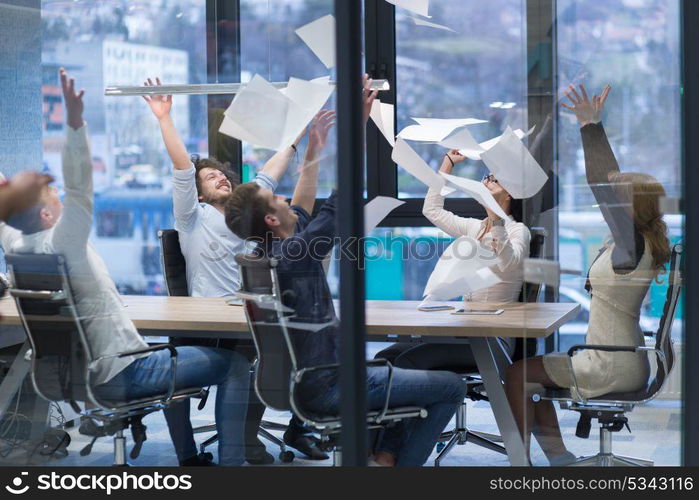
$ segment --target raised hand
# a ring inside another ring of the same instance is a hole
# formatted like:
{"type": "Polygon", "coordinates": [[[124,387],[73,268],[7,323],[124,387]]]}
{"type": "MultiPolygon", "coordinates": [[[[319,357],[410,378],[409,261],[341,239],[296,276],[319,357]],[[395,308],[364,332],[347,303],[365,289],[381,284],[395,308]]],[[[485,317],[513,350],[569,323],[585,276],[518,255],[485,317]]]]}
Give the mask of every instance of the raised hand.
{"type": "MultiPolygon", "coordinates": [[[[155,95],[144,95],[143,98],[148,104],[151,110],[158,120],[160,120],[169,115],[172,105],[172,95],[161,95],[157,94],[155,95]]],[[[149,78],[145,83],[144,81],[144,86],[154,86],[153,79],[149,78]]],[[[160,86],[161,82],[159,78],[156,78],[157,85],[160,86]]]]}
{"type": "Polygon", "coordinates": [[[378,94],[378,90],[371,91],[371,85],[374,80],[370,79],[368,74],[364,74],[362,78],[363,92],[363,116],[365,124],[366,124],[369,118],[371,110],[373,103],[376,98],[378,94]]]}
{"type": "Polygon", "coordinates": [[[466,156],[460,154],[458,150],[453,149],[448,152],[445,156],[441,166],[440,170],[450,175],[455,164],[460,163],[468,159],[466,156]]]}
{"type": "Polygon", "coordinates": [[[331,110],[321,110],[314,119],[309,132],[309,148],[313,148],[319,150],[323,149],[325,147],[329,131],[335,123],[335,112],[331,110]]]}
{"type": "Polygon", "coordinates": [[[573,112],[576,116],[581,127],[590,124],[595,124],[601,121],[604,106],[611,90],[611,86],[607,85],[600,96],[596,95],[590,100],[584,86],[579,84],[580,94],[577,89],[571,84],[565,94],[571,102],[572,106],[562,102],[561,106],[573,112]]]}
{"type": "Polygon", "coordinates": [[[85,92],[82,88],[79,93],[75,93],[75,85],[74,78],[68,78],[68,77],[64,68],[59,68],[60,78],[67,113],[67,124],[74,129],[80,128],[83,124],[83,118],[84,104],[82,99],[85,92]]]}

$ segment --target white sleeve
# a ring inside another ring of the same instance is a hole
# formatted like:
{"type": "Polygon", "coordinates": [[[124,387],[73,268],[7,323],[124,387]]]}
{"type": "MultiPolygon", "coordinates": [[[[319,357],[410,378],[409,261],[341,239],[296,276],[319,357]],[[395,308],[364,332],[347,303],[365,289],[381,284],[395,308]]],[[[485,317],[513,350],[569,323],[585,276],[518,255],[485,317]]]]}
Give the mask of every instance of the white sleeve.
{"type": "Polygon", "coordinates": [[[62,154],[62,166],[65,194],[62,214],[57,223],[52,235],[52,241],[55,249],[60,252],[71,249],[85,249],[91,231],[93,216],[93,183],[92,160],[87,135],[87,124],[76,130],[69,126],[62,154]]]}
{"type": "Polygon", "coordinates": [[[500,258],[498,266],[501,271],[505,271],[509,268],[521,266],[524,260],[529,256],[530,240],[530,232],[526,225],[519,223],[515,223],[504,226],[493,226],[491,229],[491,235],[493,239],[494,249],[496,253],[500,258]]]}
{"type": "Polygon", "coordinates": [[[197,219],[202,209],[199,203],[195,180],[195,169],[193,164],[190,169],[179,170],[174,168],[173,173],[173,206],[175,222],[175,229],[186,232],[190,231],[195,227],[197,219]]]}
{"type": "Polygon", "coordinates": [[[426,196],[423,207],[423,215],[433,224],[447,234],[456,238],[477,232],[480,227],[480,221],[472,218],[466,218],[458,216],[444,209],[444,197],[436,190],[430,188],[426,196]]]}
{"type": "Polygon", "coordinates": [[[14,228],[1,221],[0,222],[0,244],[5,254],[10,253],[15,242],[21,238],[21,231],[14,228]]]}

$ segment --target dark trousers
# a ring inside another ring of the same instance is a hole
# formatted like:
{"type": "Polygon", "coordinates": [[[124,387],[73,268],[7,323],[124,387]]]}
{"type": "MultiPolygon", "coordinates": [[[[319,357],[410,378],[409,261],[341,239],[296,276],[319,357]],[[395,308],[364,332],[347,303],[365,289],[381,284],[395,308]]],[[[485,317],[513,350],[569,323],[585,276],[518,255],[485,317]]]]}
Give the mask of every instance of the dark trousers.
{"type": "MultiPolygon", "coordinates": [[[[412,343],[395,343],[376,354],[375,359],[386,359],[396,367],[408,369],[427,370],[444,370],[462,373],[473,371],[477,371],[477,365],[470,344],[449,344],[427,343],[416,344],[412,343]]],[[[515,339],[511,338],[499,339],[511,357],[515,350],[515,339]]]]}

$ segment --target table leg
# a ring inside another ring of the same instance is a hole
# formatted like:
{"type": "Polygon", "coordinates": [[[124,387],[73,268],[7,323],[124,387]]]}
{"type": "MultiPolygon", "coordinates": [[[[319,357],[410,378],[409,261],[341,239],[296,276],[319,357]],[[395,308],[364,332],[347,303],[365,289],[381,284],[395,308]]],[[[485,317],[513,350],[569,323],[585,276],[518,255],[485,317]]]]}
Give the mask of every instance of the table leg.
{"type": "Polygon", "coordinates": [[[30,363],[24,359],[27,352],[30,348],[29,342],[25,341],[14,360],[7,374],[0,385],[0,417],[5,413],[13,398],[18,391],[30,370],[30,363]]]}
{"type": "Polygon", "coordinates": [[[502,358],[498,352],[503,350],[495,338],[471,338],[470,341],[479,372],[481,376],[504,444],[507,451],[508,457],[512,466],[526,466],[530,465],[526,455],[524,444],[517,426],[504,390],[502,379],[505,374],[500,372],[505,368],[502,362],[502,358]]]}

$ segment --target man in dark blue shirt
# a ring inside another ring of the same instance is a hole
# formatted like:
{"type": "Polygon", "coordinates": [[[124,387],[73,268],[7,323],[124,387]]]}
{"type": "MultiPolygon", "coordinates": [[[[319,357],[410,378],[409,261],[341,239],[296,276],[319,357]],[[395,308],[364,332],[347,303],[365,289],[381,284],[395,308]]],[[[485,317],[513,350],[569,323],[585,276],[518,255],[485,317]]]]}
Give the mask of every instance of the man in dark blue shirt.
{"type": "MultiPolygon", "coordinates": [[[[240,238],[261,241],[256,249],[257,253],[278,260],[277,273],[284,306],[294,310],[293,322],[299,326],[290,330],[297,355],[299,368],[338,363],[338,322],[322,263],[332,250],[337,238],[336,192],[332,193],[314,219],[310,216],[315,200],[317,188],[318,164],[304,166],[289,206],[285,198],[253,183],[242,184],[235,189],[225,207],[226,224],[240,238]]],[[[428,418],[416,419],[387,430],[374,452],[374,460],[380,465],[420,466],[427,460],[440,434],[465,396],[465,386],[458,375],[450,372],[411,370],[395,368],[389,401],[392,406],[419,406],[428,409],[428,418]]],[[[302,401],[307,409],[314,412],[335,414],[339,412],[339,390],[336,371],[315,372],[315,377],[307,377],[299,390],[302,401]]],[[[382,407],[386,396],[388,369],[384,367],[367,367],[368,406],[373,409],[382,407]]],[[[365,120],[373,99],[365,89],[365,120]]],[[[309,133],[313,134],[325,126],[322,115],[309,133]]]]}

